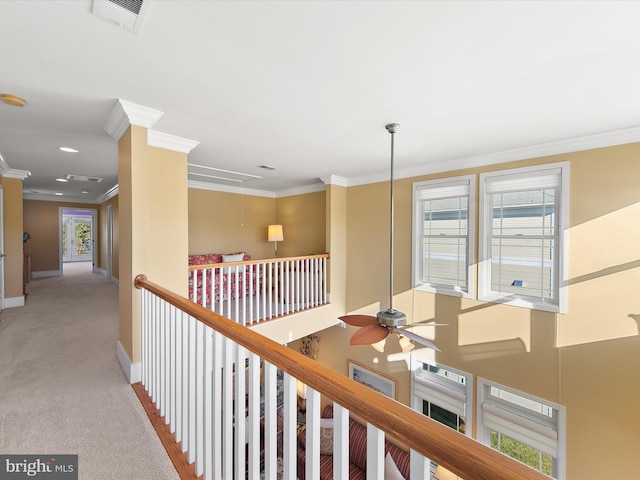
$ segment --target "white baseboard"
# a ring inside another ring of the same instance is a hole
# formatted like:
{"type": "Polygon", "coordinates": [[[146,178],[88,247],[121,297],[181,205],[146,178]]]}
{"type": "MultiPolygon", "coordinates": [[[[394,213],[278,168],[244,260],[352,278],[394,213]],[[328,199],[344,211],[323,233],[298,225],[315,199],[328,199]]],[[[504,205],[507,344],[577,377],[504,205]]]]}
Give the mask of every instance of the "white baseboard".
{"type": "Polygon", "coordinates": [[[10,308],[23,307],[25,304],[25,296],[20,296],[16,297],[12,297],[6,298],[4,300],[4,307],[5,309],[10,308]]]}
{"type": "Polygon", "coordinates": [[[57,276],[61,276],[62,274],[61,270],[53,270],[49,271],[36,271],[32,272],[32,277],[35,278],[39,278],[57,276]]]}
{"type": "Polygon", "coordinates": [[[126,351],[119,341],[117,343],[117,358],[130,384],[137,383],[141,381],[141,362],[132,363],[126,351]]]}
{"type": "Polygon", "coordinates": [[[95,270],[97,271],[95,272],[103,276],[109,280],[117,287],[119,286],[119,280],[113,276],[109,277],[108,273],[105,269],[99,268],[95,270]]]}

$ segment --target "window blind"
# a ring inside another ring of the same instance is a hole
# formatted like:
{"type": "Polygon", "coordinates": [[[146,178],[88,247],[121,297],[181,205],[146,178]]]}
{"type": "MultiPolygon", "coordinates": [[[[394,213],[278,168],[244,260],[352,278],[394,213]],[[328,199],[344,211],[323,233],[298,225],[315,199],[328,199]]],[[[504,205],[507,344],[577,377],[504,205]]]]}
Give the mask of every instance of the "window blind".
{"type": "Polygon", "coordinates": [[[487,428],[498,432],[550,455],[557,459],[558,456],[558,435],[557,431],[549,426],[544,425],[495,405],[488,401],[482,402],[483,426],[487,428]]]}
{"type": "Polygon", "coordinates": [[[429,402],[437,405],[461,417],[466,417],[465,409],[466,399],[466,395],[451,388],[432,382],[427,382],[421,379],[417,378],[414,384],[414,395],[415,395],[429,402]]]}

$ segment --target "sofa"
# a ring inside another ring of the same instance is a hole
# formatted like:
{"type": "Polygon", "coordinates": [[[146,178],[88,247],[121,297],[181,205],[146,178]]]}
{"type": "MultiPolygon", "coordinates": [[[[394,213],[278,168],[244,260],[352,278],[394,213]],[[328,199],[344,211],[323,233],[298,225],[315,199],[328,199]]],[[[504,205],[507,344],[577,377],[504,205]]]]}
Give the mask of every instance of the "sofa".
{"type": "MultiPolygon", "coordinates": [[[[214,268],[206,272],[206,282],[203,282],[204,275],[202,270],[196,270],[194,283],[194,270],[189,270],[188,289],[188,298],[199,304],[211,307],[212,300],[210,293],[213,282],[214,301],[241,298],[251,292],[255,295],[256,290],[261,286],[261,276],[256,266],[241,266],[228,272],[223,270],[222,282],[220,278],[220,272],[218,268],[214,268]],[[196,296],[194,299],[194,287],[196,296]]],[[[251,256],[242,251],[228,254],[211,253],[205,254],[189,255],[188,260],[189,266],[200,265],[208,265],[247,261],[251,261],[251,256]]]]}
{"type": "MultiPolygon", "coordinates": [[[[349,480],[366,480],[367,434],[367,427],[353,419],[349,418],[349,480]]],[[[400,478],[409,479],[410,469],[410,453],[385,439],[385,478],[400,478]],[[394,465],[389,465],[388,453],[392,459],[394,465]]],[[[299,480],[305,480],[306,447],[306,433],[303,427],[297,435],[297,476],[299,480]]],[[[320,480],[333,480],[333,454],[321,453],[320,458],[320,480]]],[[[326,440],[332,433],[332,429],[323,429],[324,424],[321,420],[321,452],[328,452],[332,450],[332,439],[326,440]]],[[[320,416],[324,419],[333,419],[333,405],[327,405],[320,416]]]]}

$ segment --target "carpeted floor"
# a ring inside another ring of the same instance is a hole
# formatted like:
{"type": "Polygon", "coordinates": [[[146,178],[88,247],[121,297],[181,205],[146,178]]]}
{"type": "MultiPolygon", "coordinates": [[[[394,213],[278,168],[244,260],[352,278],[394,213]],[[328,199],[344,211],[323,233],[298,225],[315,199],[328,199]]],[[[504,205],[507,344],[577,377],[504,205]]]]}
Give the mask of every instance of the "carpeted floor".
{"type": "Polygon", "coordinates": [[[118,289],[101,275],[90,273],[90,264],[65,264],[63,277],[35,279],[27,286],[27,298],[25,307],[0,311],[0,454],[79,454],[79,479],[94,480],[154,480],[179,478],[139,402],[116,360],[116,349],[118,322],[118,289]]]}

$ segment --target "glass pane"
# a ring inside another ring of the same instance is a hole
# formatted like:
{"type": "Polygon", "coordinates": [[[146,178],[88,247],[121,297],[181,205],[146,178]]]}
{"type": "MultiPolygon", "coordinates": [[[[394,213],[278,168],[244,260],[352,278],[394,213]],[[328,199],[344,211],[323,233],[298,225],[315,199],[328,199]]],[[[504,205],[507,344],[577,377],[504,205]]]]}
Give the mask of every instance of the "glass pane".
{"type": "Polygon", "coordinates": [[[552,300],[554,296],[553,274],[555,241],[548,239],[532,239],[528,238],[516,239],[493,238],[492,242],[491,287],[493,291],[508,293],[548,300],[552,300]]]}
{"type": "Polygon", "coordinates": [[[549,301],[554,299],[554,273],[557,254],[556,250],[557,240],[554,235],[557,230],[555,226],[556,218],[555,211],[556,193],[554,189],[501,193],[492,195],[493,209],[491,257],[491,287],[493,291],[549,301]]]}
{"type": "Polygon", "coordinates": [[[449,427],[462,433],[465,433],[465,424],[464,419],[458,416],[458,415],[425,400],[423,400],[423,414],[449,427]]]}
{"type": "Polygon", "coordinates": [[[552,467],[553,457],[525,444],[500,433],[495,431],[491,430],[491,436],[490,443],[491,447],[510,457],[515,459],[537,470],[550,476],[552,475],[552,467]]]}
{"type": "Polygon", "coordinates": [[[65,221],[62,225],[62,243],[63,255],[64,257],[68,256],[67,247],[67,224],[65,221]]]}
{"type": "Polygon", "coordinates": [[[422,204],[424,214],[422,250],[423,254],[421,279],[423,283],[452,286],[456,286],[467,290],[467,274],[468,202],[468,197],[427,200],[422,204]]]}
{"type": "Polygon", "coordinates": [[[81,223],[75,224],[75,235],[76,255],[85,255],[91,253],[91,228],[89,224],[81,223]]]}

